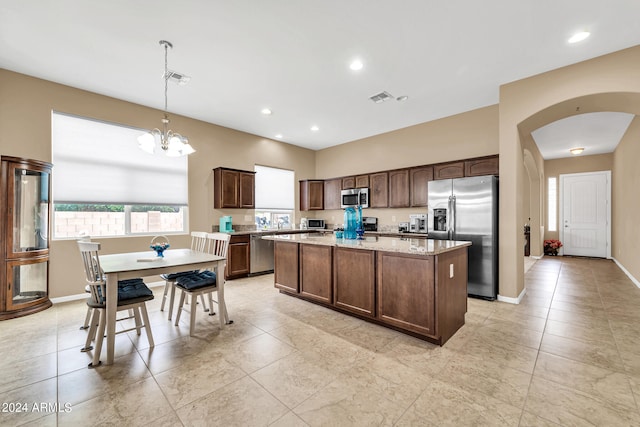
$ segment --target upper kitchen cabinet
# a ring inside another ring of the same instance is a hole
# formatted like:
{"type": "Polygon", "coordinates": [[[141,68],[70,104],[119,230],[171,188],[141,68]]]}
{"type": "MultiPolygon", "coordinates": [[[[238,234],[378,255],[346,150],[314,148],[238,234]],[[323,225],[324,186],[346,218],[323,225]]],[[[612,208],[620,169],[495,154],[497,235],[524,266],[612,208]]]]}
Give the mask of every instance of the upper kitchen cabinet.
{"type": "Polygon", "coordinates": [[[389,178],[389,188],[388,207],[393,208],[400,208],[409,207],[410,203],[410,190],[409,169],[392,170],[388,172],[389,178]]]}
{"type": "Polygon", "coordinates": [[[255,172],[219,167],[214,169],[214,209],[236,208],[251,209],[255,208],[255,172]]]}
{"type": "Polygon", "coordinates": [[[319,210],[324,209],[324,180],[302,180],[299,182],[300,186],[300,211],[319,210]]]}
{"type": "Polygon", "coordinates": [[[370,180],[369,175],[360,175],[355,177],[355,188],[369,188],[370,186],[370,180]]]}
{"type": "Polygon", "coordinates": [[[460,178],[464,177],[465,169],[465,161],[456,161],[458,162],[453,162],[434,165],[433,168],[433,179],[436,180],[443,179],[460,178]]]}
{"type": "Polygon", "coordinates": [[[430,166],[410,168],[410,186],[411,190],[410,195],[411,203],[411,207],[426,207],[428,198],[427,196],[428,188],[428,182],[433,180],[433,167],[430,166]]]}
{"type": "Polygon", "coordinates": [[[355,187],[355,177],[353,176],[349,176],[351,177],[343,177],[342,180],[342,188],[343,190],[356,188],[355,187]]]}
{"type": "Polygon", "coordinates": [[[381,172],[372,174],[368,175],[369,187],[369,208],[387,208],[389,205],[388,188],[389,190],[389,177],[387,172],[381,172]]]}
{"type": "Polygon", "coordinates": [[[341,209],[341,202],[342,178],[335,178],[337,179],[324,180],[324,210],[341,209]]]}
{"type": "Polygon", "coordinates": [[[465,176],[469,177],[472,176],[499,175],[499,156],[491,156],[489,157],[467,160],[463,163],[465,163],[465,176]]]}

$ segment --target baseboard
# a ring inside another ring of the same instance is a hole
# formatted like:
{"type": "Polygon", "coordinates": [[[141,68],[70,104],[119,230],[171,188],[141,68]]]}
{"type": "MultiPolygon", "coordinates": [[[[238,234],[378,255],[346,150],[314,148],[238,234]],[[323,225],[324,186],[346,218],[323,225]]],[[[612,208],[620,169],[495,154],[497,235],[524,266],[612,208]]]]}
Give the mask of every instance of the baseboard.
{"type": "MultiPolygon", "coordinates": [[[[87,292],[82,292],[84,293],[60,297],[50,298],[50,301],[54,304],[67,302],[79,300],[87,298],[87,292]]],[[[166,285],[164,281],[154,282],[146,283],[149,288],[153,288],[162,286],[166,285]]]]}
{"type": "Polygon", "coordinates": [[[640,282],[615,258],[611,258],[616,264],[629,278],[639,289],[640,287],[640,282]]]}
{"type": "Polygon", "coordinates": [[[500,295],[498,295],[498,301],[513,304],[519,304],[525,295],[526,293],[526,289],[527,288],[523,289],[519,296],[516,298],[508,297],[500,295]]]}

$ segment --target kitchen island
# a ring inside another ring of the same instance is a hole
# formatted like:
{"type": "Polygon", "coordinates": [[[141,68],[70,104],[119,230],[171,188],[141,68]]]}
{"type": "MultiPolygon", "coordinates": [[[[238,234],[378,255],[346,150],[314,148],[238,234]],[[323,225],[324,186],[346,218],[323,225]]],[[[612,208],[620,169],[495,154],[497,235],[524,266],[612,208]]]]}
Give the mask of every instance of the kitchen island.
{"type": "Polygon", "coordinates": [[[274,283],[280,292],[326,306],[339,311],[442,345],[463,325],[467,306],[467,248],[472,243],[455,241],[371,236],[361,240],[336,239],[332,234],[286,234],[262,237],[274,241],[274,283]]]}

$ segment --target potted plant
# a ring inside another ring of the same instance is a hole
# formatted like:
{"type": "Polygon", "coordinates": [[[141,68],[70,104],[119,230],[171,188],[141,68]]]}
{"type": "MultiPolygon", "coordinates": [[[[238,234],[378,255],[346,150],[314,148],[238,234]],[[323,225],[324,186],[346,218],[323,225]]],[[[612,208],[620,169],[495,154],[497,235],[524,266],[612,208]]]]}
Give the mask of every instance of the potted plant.
{"type": "Polygon", "coordinates": [[[546,255],[557,256],[558,252],[558,251],[563,245],[561,241],[553,239],[547,239],[549,240],[544,240],[544,254],[546,255]]]}

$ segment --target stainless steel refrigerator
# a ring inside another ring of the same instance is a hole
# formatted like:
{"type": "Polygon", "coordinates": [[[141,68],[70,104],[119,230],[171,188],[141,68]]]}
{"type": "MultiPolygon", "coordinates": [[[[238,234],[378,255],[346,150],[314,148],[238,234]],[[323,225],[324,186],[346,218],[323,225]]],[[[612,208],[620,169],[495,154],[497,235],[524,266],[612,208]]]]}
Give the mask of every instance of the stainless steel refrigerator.
{"type": "Polygon", "coordinates": [[[428,235],[430,239],[445,240],[468,241],[472,243],[468,250],[468,295],[488,299],[496,299],[498,290],[498,178],[494,176],[481,176],[464,178],[429,181],[428,186],[428,235]]]}

